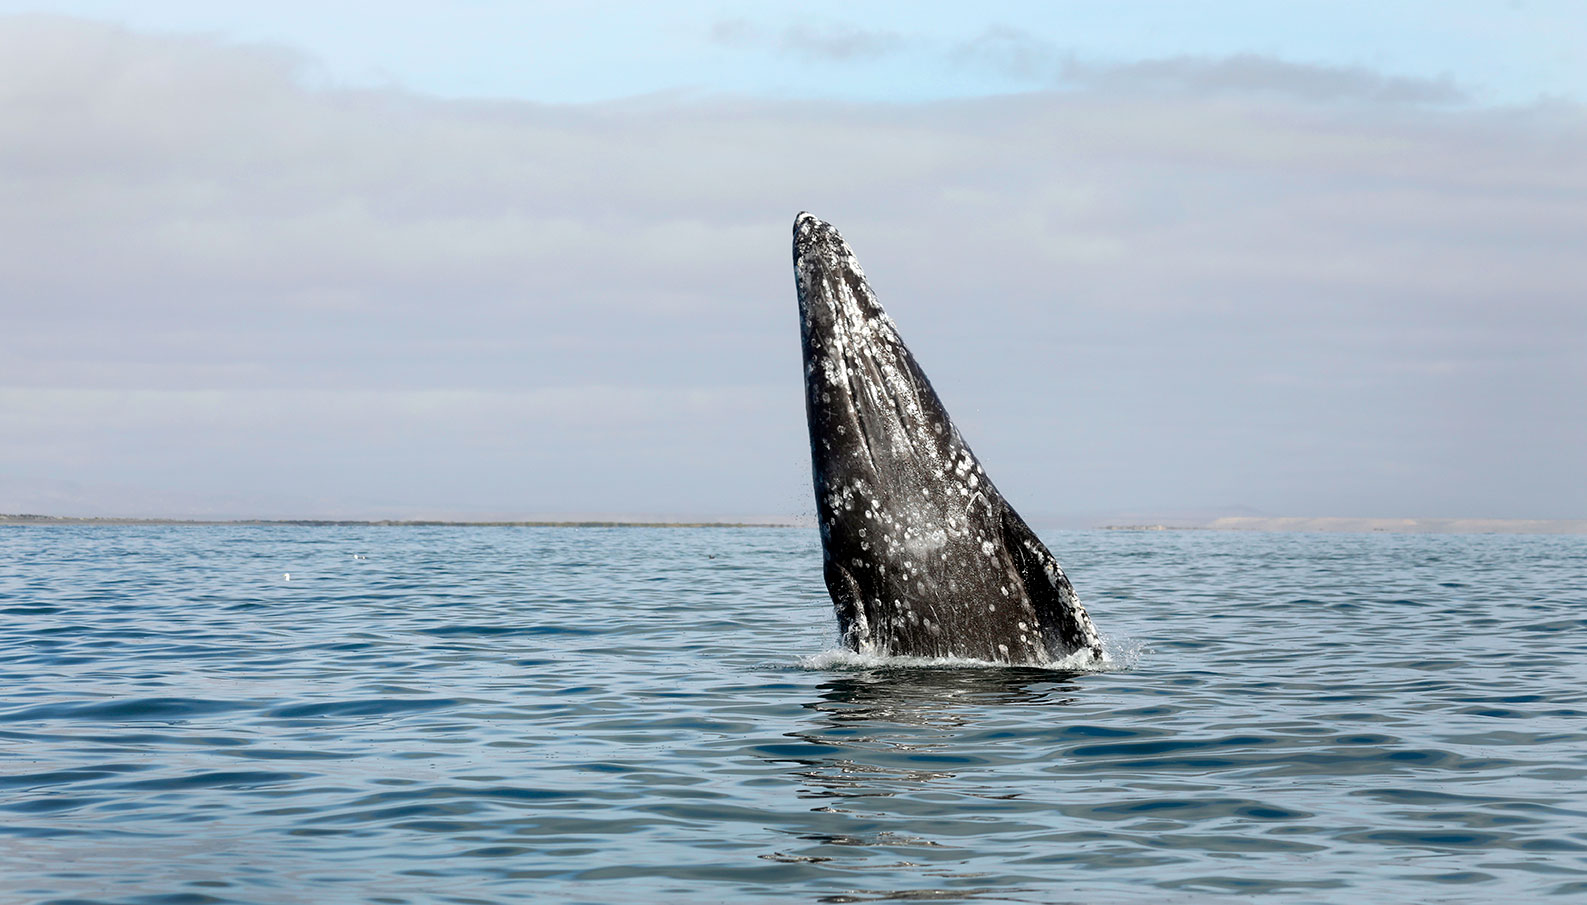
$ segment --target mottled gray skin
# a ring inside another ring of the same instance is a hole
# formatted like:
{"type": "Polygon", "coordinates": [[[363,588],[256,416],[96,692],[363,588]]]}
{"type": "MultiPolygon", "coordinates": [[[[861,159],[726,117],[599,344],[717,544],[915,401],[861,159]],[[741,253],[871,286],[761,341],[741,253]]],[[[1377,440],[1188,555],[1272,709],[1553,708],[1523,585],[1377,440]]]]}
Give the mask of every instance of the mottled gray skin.
{"type": "Polygon", "coordinates": [[[813,477],[824,555],[824,573],[845,646],[862,653],[931,657],[956,656],[1016,664],[1046,665],[1059,660],[1079,664],[1104,657],[1098,635],[1066,576],[1043,544],[992,485],[874,295],[850,248],[831,225],[803,212],[795,220],[793,252],[801,320],[813,477]]]}

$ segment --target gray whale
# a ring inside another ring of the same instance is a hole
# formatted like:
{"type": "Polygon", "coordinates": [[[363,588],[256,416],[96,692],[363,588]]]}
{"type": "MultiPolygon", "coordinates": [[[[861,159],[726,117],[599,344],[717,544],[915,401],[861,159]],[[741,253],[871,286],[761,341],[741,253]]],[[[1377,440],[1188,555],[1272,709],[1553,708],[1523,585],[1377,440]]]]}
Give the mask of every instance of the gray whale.
{"type": "Polygon", "coordinates": [[[1023,665],[1078,664],[1103,658],[1101,642],[1088,615],[1056,560],[989,480],[872,291],[850,247],[830,224],[802,212],[794,223],[793,259],[800,314],[813,480],[824,556],[824,575],[845,647],[858,652],[886,656],[961,657],[1023,665]]]}

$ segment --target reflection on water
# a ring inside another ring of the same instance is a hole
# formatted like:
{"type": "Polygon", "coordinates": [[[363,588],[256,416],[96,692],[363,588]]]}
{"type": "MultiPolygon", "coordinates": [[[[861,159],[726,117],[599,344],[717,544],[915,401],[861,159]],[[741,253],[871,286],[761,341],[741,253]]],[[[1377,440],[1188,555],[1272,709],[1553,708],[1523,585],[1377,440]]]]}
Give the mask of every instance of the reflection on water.
{"type": "Polygon", "coordinates": [[[818,685],[819,697],[803,705],[810,715],[802,728],[785,735],[804,744],[767,758],[786,769],[799,800],[810,802],[812,811],[845,820],[851,831],[798,833],[797,844],[759,855],[763,860],[820,865],[822,870],[914,878],[908,886],[895,889],[853,889],[817,900],[823,902],[964,900],[989,896],[1018,899],[1024,887],[964,885],[989,876],[986,871],[965,870],[965,837],[985,834],[987,818],[1023,795],[1025,791],[998,778],[999,759],[963,753],[970,749],[989,751],[984,743],[1019,737],[1012,725],[1037,717],[1062,720],[1061,708],[1074,703],[1081,689],[1077,674],[1038,669],[1002,666],[990,668],[875,668],[836,676],[818,685]]]}
{"type": "MultiPolygon", "coordinates": [[[[1034,669],[997,667],[940,669],[882,668],[839,677],[820,685],[821,698],[804,704],[814,714],[808,727],[787,735],[808,743],[809,758],[795,758],[801,767],[793,772],[806,786],[800,796],[818,799],[873,799],[893,797],[934,781],[955,779],[959,768],[978,759],[959,754],[967,738],[998,722],[998,706],[1059,706],[1074,703],[1074,675],[1034,669]]],[[[854,802],[827,801],[827,808],[854,807],[854,802]]]]}
{"type": "Polygon", "coordinates": [[[815,714],[809,727],[787,735],[808,743],[809,757],[793,757],[800,767],[792,773],[807,785],[799,795],[817,799],[870,799],[891,797],[934,781],[955,779],[957,766],[975,760],[955,753],[982,724],[995,724],[999,705],[1058,706],[1074,703],[1075,676],[1038,669],[1000,668],[922,669],[883,668],[839,677],[820,685],[821,697],[804,706],[815,714]]]}
{"type": "Polygon", "coordinates": [[[952,889],[858,890],[853,890],[842,894],[817,897],[816,901],[822,903],[852,903],[894,901],[945,902],[988,899],[1011,901],[1028,901],[1023,894],[1036,892],[1030,888],[961,887],[952,889]]]}
{"type": "Polygon", "coordinates": [[[991,668],[883,668],[842,676],[820,684],[821,698],[804,706],[827,717],[820,724],[832,726],[873,722],[903,726],[929,726],[952,729],[995,718],[995,712],[982,709],[1012,704],[1058,706],[1075,703],[1073,694],[1079,691],[1078,674],[1030,668],[995,667],[991,668]]]}

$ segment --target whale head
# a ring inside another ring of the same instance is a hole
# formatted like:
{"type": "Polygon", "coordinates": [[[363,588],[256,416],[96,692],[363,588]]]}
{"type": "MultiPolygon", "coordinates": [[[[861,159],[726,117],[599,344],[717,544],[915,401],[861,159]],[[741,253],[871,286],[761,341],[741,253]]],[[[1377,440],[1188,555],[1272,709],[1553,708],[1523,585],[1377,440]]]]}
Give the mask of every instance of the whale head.
{"type": "Polygon", "coordinates": [[[851,248],[831,224],[802,212],[793,223],[793,260],[798,294],[814,486],[824,554],[824,574],[846,646],[863,653],[966,657],[1016,663],[1045,664],[1081,651],[1101,658],[1100,640],[1057,562],[993,486],[873,292],[851,248]]]}

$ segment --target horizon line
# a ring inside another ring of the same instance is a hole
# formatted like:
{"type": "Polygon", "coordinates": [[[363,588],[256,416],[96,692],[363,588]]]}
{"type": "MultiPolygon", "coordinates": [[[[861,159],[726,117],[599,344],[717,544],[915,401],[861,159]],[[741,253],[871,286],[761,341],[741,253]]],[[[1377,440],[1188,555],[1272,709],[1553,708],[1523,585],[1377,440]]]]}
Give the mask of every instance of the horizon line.
{"type": "MultiPolygon", "coordinates": [[[[679,518],[477,519],[195,518],[118,516],[63,516],[29,513],[0,513],[0,527],[97,526],[170,526],[387,527],[744,528],[808,527],[816,521],[811,516],[771,516],[731,518],[679,518]]],[[[1081,529],[1124,531],[1239,531],[1301,533],[1551,534],[1558,535],[1587,534],[1587,519],[1463,518],[1304,516],[1223,516],[1208,518],[1141,518],[1092,520],[1081,529]]]]}

